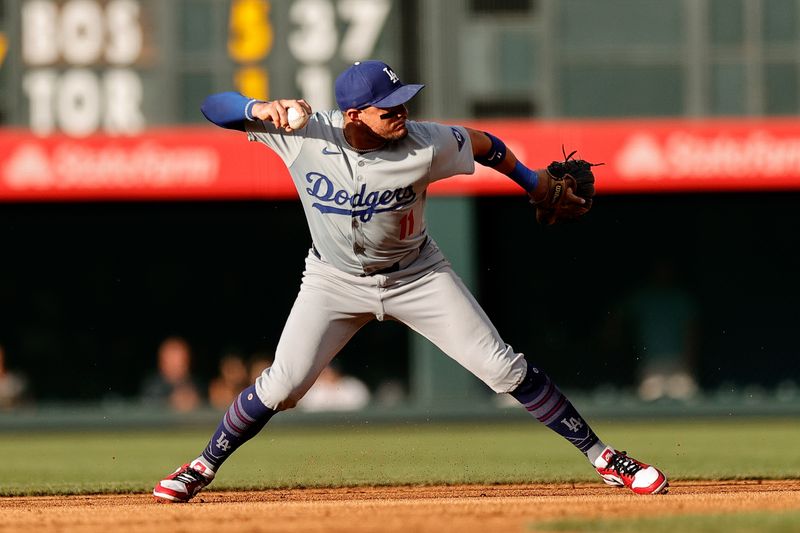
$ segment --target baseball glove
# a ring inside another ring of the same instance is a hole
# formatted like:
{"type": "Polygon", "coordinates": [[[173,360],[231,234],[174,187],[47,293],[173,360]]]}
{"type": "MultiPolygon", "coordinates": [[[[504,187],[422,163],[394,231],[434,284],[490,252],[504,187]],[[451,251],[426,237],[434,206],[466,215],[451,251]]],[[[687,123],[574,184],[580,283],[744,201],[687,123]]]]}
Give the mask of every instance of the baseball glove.
{"type": "Polygon", "coordinates": [[[595,179],[591,167],[600,165],[581,160],[571,159],[576,152],[575,150],[567,156],[562,146],[565,161],[553,161],[547,168],[544,178],[548,179],[547,188],[547,193],[538,199],[532,197],[531,201],[536,208],[536,221],[547,226],[558,222],[576,219],[588,212],[591,208],[595,189],[594,185],[595,179]]]}

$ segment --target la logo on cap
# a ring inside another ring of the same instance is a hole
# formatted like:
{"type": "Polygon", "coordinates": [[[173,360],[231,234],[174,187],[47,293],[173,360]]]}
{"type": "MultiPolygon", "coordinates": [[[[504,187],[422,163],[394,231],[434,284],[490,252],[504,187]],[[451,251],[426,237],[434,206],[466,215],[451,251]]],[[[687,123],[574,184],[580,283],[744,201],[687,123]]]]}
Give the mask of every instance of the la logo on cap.
{"type": "Polygon", "coordinates": [[[395,74],[393,70],[387,66],[382,70],[386,73],[390,80],[393,84],[398,82],[399,81],[399,77],[395,74]]]}

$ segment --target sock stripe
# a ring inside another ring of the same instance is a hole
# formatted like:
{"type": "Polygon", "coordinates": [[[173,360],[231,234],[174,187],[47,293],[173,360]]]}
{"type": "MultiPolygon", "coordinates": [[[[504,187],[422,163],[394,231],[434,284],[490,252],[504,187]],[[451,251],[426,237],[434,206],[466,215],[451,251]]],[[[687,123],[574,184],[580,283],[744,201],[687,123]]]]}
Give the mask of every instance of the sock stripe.
{"type": "Polygon", "coordinates": [[[245,412],[242,402],[241,395],[239,395],[233,403],[232,407],[234,408],[238,417],[247,423],[251,424],[256,421],[245,412]]]}
{"type": "Polygon", "coordinates": [[[548,380],[547,387],[542,395],[541,395],[534,400],[525,404],[526,409],[531,412],[537,410],[549,400],[553,393],[555,389],[555,387],[552,381],[548,380]]]}
{"type": "Polygon", "coordinates": [[[223,419],[223,423],[227,430],[232,434],[236,436],[241,436],[241,434],[244,430],[244,428],[240,428],[236,426],[231,416],[230,409],[225,415],[223,419]]]}
{"type": "Polygon", "coordinates": [[[560,390],[555,385],[551,383],[551,389],[546,399],[538,402],[536,409],[529,409],[529,412],[538,420],[542,421],[551,417],[554,410],[558,408],[559,405],[564,397],[560,390]]]}
{"type": "Polygon", "coordinates": [[[565,396],[561,395],[555,406],[543,416],[537,418],[538,420],[546,425],[554,418],[563,412],[567,401],[565,396]]]}
{"type": "Polygon", "coordinates": [[[239,433],[243,433],[252,422],[249,422],[240,416],[237,407],[236,402],[233,402],[227,413],[229,418],[230,422],[239,433]]]}

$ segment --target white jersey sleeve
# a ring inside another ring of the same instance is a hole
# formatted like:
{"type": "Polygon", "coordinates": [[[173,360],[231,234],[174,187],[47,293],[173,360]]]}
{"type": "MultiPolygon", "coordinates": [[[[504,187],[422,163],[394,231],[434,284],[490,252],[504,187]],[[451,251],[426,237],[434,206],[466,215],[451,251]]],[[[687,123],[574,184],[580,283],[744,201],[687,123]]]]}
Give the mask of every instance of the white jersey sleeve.
{"type": "Polygon", "coordinates": [[[426,125],[431,137],[433,152],[429,177],[431,182],[457,175],[474,173],[475,165],[470,139],[465,128],[458,126],[452,126],[435,123],[427,123],[426,125]]]}
{"type": "Polygon", "coordinates": [[[247,135],[249,141],[257,141],[267,146],[277,153],[288,167],[292,164],[299,154],[303,143],[303,135],[301,131],[295,131],[288,133],[281,129],[275,127],[272,122],[260,120],[246,121],[245,124],[247,135]]]}

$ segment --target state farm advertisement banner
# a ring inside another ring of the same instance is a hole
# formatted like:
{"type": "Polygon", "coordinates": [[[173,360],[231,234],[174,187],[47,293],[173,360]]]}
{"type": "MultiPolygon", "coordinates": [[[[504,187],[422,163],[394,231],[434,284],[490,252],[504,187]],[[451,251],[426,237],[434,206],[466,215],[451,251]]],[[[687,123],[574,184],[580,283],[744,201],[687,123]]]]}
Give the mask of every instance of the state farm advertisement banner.
{"type": "MultiPolygon", "coordinates": [[[[474,123],[469,125],[500,135],[528,166],[544,166],[561,155],[562,144],[568,153],[577,149],[576,157],[604,165],[595,169],[598,194],[680,192],[800,190],[800,117],[756,120],[644,120],[474,123]]],[[[487,169],[479,168],[475,175],[442,181],[438,192],[484,194],[514,192],[516,186],[487,169]]]]}
{"type": "MultiPolygon", "coordinates": [[[[0,201],[100,200],[285,199],[297,194],[280,159],[263,145],[247,142],[245,134],[201,126],[152,130],[137,137],[37,137],[24,131],[0,130],[0,201]]],[[[577,157],[604,164],[596,169],[598,194],[719,191],[800,190],[800,119],[678,121],[672,120],[598,121],[516,121],[472,122],[465,125],[495,133],[530,167],[542,166],[561,157],[562,144],[567,151],[578,150],[577,157]]],[[[520,194],[520,189],[507,178],[477,164],[475,174],[450,178],[433,184],[430,193],[442,195],[479,195],[520,194]]]]}
{"type": "Polygon", "coordinates": [[[244,134],[202,127],[158,130],[134,137],[109,137],[99,136],[82,139],[56,136],[41,138],[22,132],[0,131],[0,200],[149,200],[287,198],[296,197],[296,192],[280,159],[270,150],[247,141],[244,134]]]}

